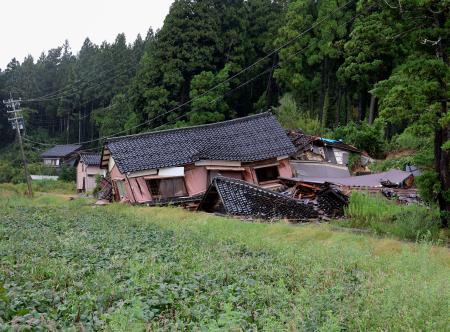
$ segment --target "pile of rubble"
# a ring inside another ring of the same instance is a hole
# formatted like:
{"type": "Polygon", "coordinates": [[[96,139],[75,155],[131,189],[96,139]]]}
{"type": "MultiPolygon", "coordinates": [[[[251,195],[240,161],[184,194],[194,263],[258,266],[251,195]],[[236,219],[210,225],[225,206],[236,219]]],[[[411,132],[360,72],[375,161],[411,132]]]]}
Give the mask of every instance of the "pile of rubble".
{"type": "Polygon", "coordinates": [[[225,214],[247,218],[252,218],[269,220],[276,219],[285,219],[296,222],[334,218],[343,216],[344,212],[344,208],[348,203],[348,197],[339,190],[330,186],[319,187],[300,184],[288,189],[282,193],[278,193],[250,184],[244,181],[219,176],[213,179],[212,183],[198,207],[198,210],[213,213],[225,214]]]}

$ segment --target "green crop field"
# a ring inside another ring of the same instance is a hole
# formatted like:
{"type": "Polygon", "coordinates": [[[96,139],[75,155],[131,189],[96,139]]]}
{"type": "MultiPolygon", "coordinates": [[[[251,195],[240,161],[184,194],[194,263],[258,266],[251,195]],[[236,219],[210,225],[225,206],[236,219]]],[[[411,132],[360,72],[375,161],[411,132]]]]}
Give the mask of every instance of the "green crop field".
{"type": "Polygon", "coordinates": [[[0,192],[0,330],[113,330],[117,331],[192,330],[343,331],[398,331],[403,330],[446,331],[450,325],[450,255],[448,249],[424,243],[414,244],[333,230],[328,225],[299,225],[250,223],[172,208],[148,208],[119,205],[93,207],[90,201],[81,199],[70,201],[65,195],[39,194],[31,201],[3,188],[0,192]]]}

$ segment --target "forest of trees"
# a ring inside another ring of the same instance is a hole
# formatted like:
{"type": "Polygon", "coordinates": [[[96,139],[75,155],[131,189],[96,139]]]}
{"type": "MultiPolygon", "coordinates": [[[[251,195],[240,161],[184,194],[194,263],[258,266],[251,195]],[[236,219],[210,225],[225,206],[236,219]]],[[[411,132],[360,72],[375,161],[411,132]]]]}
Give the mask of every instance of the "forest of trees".
{"type": "MultiPolygon", "coordinates": [[[[7,99],[10,93],[16,98],[22,98],[26,119],[26,136],[30,141],[51,143],[84,142],[92,149],[101,145],[101,138],[118,134],[127,134],[160,128],[214,122],[268,110],[276,112],[286,127],[298,127],[317,134],[325,134],[346,140],[380,157],[394,146],[414,146],[416,155],[407,160],[422,167],[424,174],[422,181],[430,188],[430,195],[450,217],[450,173],[449,162],[450,116],[448,112],[449,50],[450,21],[448,0],[230,0],[175,0],[161,29],[130,42],[120,33],[114,42],[95,45],[87,38],[79,53],[72,53],[68,42],[34,59],[30,55],[21,62],[14,59],[0,73],[0,99],[7,99]]],[[[14,132],[10,129],[3,107],[0,116],[0,142],[14,141],[14,132]]]]}

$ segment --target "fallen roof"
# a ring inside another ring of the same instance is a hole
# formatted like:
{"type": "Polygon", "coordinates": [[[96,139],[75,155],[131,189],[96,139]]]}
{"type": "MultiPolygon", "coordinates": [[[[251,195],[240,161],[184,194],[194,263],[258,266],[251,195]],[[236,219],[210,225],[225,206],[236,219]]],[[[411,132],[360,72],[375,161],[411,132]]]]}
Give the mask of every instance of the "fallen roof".
{"type": "Polygon", "coordinates": [[[69,145],[57,145],[42,153],[40,157],[47,158],[53,158],[51,157],[58,158],[65,157],[70,155],[78,150],[83,146],[79,145],[76,145],[73,144],[69,145]]]}
{"type": "Polygon", "coordinates": [[[317,218],[319,213],[310,205],[278,193],[252,185],[244,181],[220,176],[214,178],[211,184],[198,207],[198,210],[209,212],[221,212],[231,215],[245,217],[252,217],[262,219],[286,219],[299,221],[317,218]]]}
{"type": "Polygon", "coordinates": [[[340,165],[328,162],[310,161],[303,161],[291,160],[290,162],[296,176],[299,177],[326,178],[324,177],[339,178],[350,177],[350,173],[347,166],[340,165]]]}
{"type": "MultiPolygon", "coordinates": [[[[283,129],[271,113],[267,112],[260,114],[236,119],[212,124],[159,131],[142,134],[108,139],[104,146],[110,151],[119,169],[122,173],[177,166],[194,162],[202,159],[250,162],[284,156],[293,155],[297,151],[283,129]]],[[[105,149],[102,164],[105,165],[105,149]]]]}
{"type": "Polygon", "coordinates": [[[292,178],[289,180],[297,181],[301,181],[311,183],[332,183],[338,185],[353,187],[383,187],[382,181],[383,182],[387,181],[396,185],[401,186],[406,179],[413,175],[409,172],[394,169],[386,172],[379,173],[367,175],[346,177],[341,178],[335,177],[300,177],[292,178]]]}
{"type": "Polygon", "coordinates": [[[101,154],[99,153],[80,153],[80,161],[84,163],[89,166],[100,166],[101,156],[101,154]]]}

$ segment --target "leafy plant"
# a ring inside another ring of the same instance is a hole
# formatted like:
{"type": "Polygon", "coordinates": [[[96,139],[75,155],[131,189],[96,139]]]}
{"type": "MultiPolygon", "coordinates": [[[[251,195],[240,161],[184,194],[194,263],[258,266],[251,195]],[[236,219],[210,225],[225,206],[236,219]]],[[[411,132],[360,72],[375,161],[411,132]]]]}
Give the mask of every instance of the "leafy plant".
{"type": "Polygon", "coordinates": [[[365,193],[356,192],[351,195],[349,205],[346,209],[346,216],[348,219],[341,225],[371,230],[380,235],[390,235],[401,239],[414,240],[419,240],[426,237],[431,241],[437,241],[440,236],[440,217],[439,210],[434,207],[429,207],[414,205],[399,205],[380,196],[375,196],[365,193]]]}
{"type": "Polygon", "coordinates": [[[334,139],[342,139],[345,143],[353,145],[362,150],[367,152],[371,156],[376,158],[384,155],[386,148],[386,142],[384,138],[384,132],[382,123],[378,121],[373,125],[369,125],[364,122],[357,123],[355,122],[350,122],[344,126],[338,126],[332,133],[334,139]]]}
{"type": "Polygon", "coordinates": [[[280,99],[279,106],[273,109],[276,115],[278,120],[284,128],[291,129],[300,129],[306,133],[311,135],[326,136],[327,132],[322,126],[322,125],[318,118],[312,116],[307,112],[303,110],[298,106],[296,101],[292,94],[286,94],[280,99]]]}

